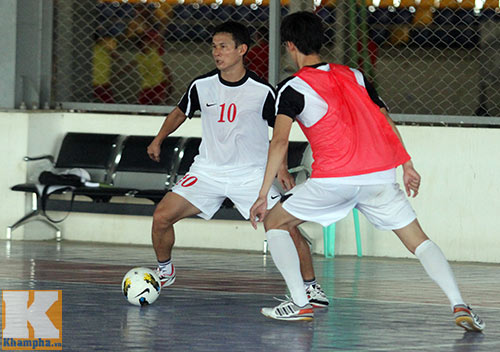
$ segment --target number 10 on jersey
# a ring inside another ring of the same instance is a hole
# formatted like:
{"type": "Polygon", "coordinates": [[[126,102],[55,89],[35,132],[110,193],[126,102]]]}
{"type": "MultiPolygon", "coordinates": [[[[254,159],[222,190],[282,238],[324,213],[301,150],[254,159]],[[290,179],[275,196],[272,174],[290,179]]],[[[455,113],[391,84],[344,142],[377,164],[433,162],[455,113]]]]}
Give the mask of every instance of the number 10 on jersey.
{"type": "Polygon", "coordinates": [[[235,121],[237,111],[236,107],[237,106],[233,103],[230,104],[227,109],[227,114],[226,111],[226,105],[225,103],[220,105],[221,109],[220,119],[216,122],[222,123],[226,122],[226,121],[231,123],[235,121]],[[226,112],[226,117],[225,115],[226,112]]]}

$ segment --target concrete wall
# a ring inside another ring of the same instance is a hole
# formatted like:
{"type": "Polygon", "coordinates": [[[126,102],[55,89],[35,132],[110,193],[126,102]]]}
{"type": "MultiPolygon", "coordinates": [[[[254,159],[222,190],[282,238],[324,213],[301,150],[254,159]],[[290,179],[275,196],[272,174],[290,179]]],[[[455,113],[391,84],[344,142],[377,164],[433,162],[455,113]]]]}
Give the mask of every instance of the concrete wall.
{"type": "MultiPolygon", "coordinates": [[[[425,231],[443,250],[449,259],[461,261],[500,262],[498,235],[500,231],[500,217],[496,215],[500,208],[500,186],[496,180],[500,170],[496,151],[500,149],[500,130],[483,128],[452,128],[409,126],[400,126],[400,130],[417,169],[423,177],[421,191],[417,198],[411,200],[425,231]]],[[[21,159],[25,155],[55,154],[65,133],[69,131],[154,135],[163,123],[163,117],[106,114],[58,113],[51,112],[37,113],[0,113],[0,129],[2,149],[1,162],[4,171],[0,177],[0,183],[2,199],[0,225],[4,228],[22,216],[29,205],[28,198],[21,193],[9,191],[9,187],[26,179],[26,165],[21,159]]],[[[150,244],[151,218],[147,217],[72,213],[62,224],[63,237],[68,240],[150,244]]],[[[254,231],[248,222],[238,221],[187,219],[176,225],[177,246],[251,250],[261,250],[264,238],[263,229],[254,231]]],[[[393,233],[375,230],[361,215],[361,226],[363,254],[369,256],[412,257],[393,233]]],[[[337,223],[336,255],[354,255],[356,251],[352,215],[337,223]]],[[[43,225],[35,224],[25,229],[21,228],[13,232],[13,239],[45,239],[53,237],[53,232],[43,225]]],[[[323,254],[322,227],[314,224],[304,224],[303,228],[312,239],[314,252],[323,254]]],[[[188,136],[199,136],[201,132],[200,119],[192,119],[180,127],[174,134],[188,136]]],[[[302,133],[294,126],[291,140],[304,140],[302,133]]]]}

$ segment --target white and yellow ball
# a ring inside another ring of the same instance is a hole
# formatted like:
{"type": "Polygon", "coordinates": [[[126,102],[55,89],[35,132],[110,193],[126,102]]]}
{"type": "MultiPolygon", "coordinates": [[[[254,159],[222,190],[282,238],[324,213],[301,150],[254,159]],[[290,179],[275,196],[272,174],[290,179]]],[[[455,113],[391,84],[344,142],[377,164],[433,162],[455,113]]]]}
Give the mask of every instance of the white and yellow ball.
{"type": "Polygon", "coordinates": [[[161,287],[160,280],[156,272],[150,268],[142,267],[136,267],[126,273],[122,281],[122,291],[128,301],[132,304],[138,306],[145,306],[154,303],[160,295],[161,287]]]}

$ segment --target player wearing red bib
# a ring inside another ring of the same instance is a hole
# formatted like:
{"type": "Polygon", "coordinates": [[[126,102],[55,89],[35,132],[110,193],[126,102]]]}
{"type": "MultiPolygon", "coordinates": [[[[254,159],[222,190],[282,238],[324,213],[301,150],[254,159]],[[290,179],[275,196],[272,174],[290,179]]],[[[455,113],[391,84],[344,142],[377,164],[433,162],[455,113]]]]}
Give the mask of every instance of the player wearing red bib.
{"type": "Polygon", "coordinates": [[[263,308],[262,313],[266,316],[281,320],[311,320],[311,314],[307,311],[308,303],[298,268],[298,257],[287,229],[308,220],[327,226],[343,218],[355,207],[361,211],[373,225],[380,229],[394,231],[406,247],[417,256],[428,274],[442,289],[450,301],[456,324],[468,330],[482,331],[485,324],[463,301],[452,271],[440,248],[428,238],[419,225],[415,213],[405,195],[396,182],[395,168],[402,165],[404,185],[408,196],[417,196],[420,184],[420,177],[403,145],[401,137],[385,106],[377,102],[377,96],[359,71],[345,66],[323,63],[319,54],[323,41],[323,27],[319,17],[309,12],[298,12],[285,17],[281,26],[281,37],[293,62],[300,70],[280,85],[277,94],[277,115],[264,180],[257,200],[251,208],[250,219],[256,229],[256,221],[264,221],[269,248],[274,261],[284,278],[292,296],[274,308],[263,308]],[[265,218],[268,192],[286,152],[290,130],[295,119],[309,141],[313,153],[312,176],[305,183],[295,187],[284,201],[275,205],[265,218]]]}

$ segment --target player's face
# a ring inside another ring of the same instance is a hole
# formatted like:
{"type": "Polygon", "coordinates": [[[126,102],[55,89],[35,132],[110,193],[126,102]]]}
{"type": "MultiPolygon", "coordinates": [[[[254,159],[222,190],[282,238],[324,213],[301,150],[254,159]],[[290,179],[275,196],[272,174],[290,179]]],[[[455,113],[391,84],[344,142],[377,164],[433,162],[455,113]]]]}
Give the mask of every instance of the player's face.
{"type": "Polygon", "coordinates": [[[242,44],[242,45],[237,46],[231,34],[227,33],[218,33],[213,36],[212,42],[212,53],[215,63],[216,67],[222,72],[229,70],[237,66],[243,66],[243,56],[246,50],[246,45],[242,44]]]}

